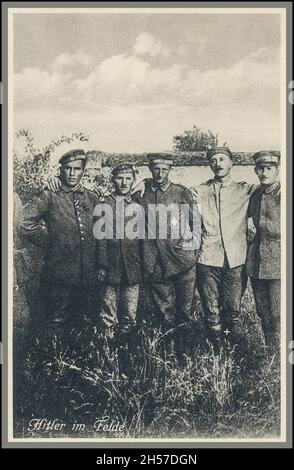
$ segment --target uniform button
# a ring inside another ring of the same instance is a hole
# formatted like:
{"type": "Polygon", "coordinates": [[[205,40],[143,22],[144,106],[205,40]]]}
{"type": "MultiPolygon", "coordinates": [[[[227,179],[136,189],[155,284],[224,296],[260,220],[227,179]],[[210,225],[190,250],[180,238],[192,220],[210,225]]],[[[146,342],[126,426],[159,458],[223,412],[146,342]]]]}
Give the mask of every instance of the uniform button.
{"type": "Polygon", "coordinates": [[[81,237],[81,240],[84,241],[84,237],[81,237]]]}
{"type": "Polygon", "coordinates": [[[80,223],[80,227],[83,227],[83,225],[84,224],[80,223]]]}

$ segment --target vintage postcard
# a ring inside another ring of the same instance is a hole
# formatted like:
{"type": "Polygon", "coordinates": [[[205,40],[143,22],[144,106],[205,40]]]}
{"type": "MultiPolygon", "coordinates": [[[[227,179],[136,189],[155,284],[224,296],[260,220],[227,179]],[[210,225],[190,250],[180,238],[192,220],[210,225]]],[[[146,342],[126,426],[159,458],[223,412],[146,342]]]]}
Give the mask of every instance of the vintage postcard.
{"type": "Polygon", "coordinates": [[[264,7],[234,3],[213,5],[189,2],[189,7],[150,2],[150,6],[93,2],[92,8],[84,8],[82,3],[38,2],[33,6],[6,4],[4,23],[7,33],[7,83],[4,88],[7,111],[7,152],[2,154],[7,166],[7,290],[7,315],[4,310],[4,363],[7,368],[7,442],[9,446],[55,445],[132,446],[285,446],[289,439],[290,357],[291,325],[286,270],[290,268],[286,242],[290,157],[288,114],[287,35],[289,24],[289,4],[265,2],[264,7]]]}

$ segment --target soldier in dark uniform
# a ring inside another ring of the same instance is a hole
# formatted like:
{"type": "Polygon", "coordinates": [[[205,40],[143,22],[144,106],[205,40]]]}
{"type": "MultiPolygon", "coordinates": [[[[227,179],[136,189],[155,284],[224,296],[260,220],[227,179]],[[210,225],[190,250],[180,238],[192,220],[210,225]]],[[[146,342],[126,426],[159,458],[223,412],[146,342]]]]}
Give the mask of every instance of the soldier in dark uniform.
{"type": "Polygon", "coordinates": [[[260,181],[260,186],[252,196],[249,205],[249,222],[251,217],[257,233],[249,234],[249,242],[246,265],[247,273],[250,276],[258,315],[260,317],[266,344],[274,352],[278,351],[280,336],[280,294],[281,286],[280,259],[281,255],[280,248],[280,182],[278,182],[280,153],[272,151],[262,151],[257,153],[253,157],[256,163],[255,171],[260,181]]]}
{"type": "Polygon", "coordinates": [[[98,200],[96,194],[84,188],[81,183],[86,163],[86,155],[84,151],[79,149],[69,151],[60,158],[60,175],[61,187],[59,192],[44,190],[34,202],[24,206],[21,230],[23,235],[31,242],[46,247],[46,252],[41,284],[40,301],[42,309],[40,313],[40,323],[45,327],[51,326],[54,331],[68,331],[69,326],[77,328],[93,318],[96,302],[97,291],[96,278],[96,241],[93,234],[93,212],[98,200]]]}
{"type": "Polygon", "coordinates": [[[166,208],[173,206],[178,209],[180,215],[184,206],[188,208],[188,213],[185,221],[187,234],[184,238],[181,233],[177,238],[170,237],[173,226],[181,223],[181,215],[173,216],[171,211],[167,227],[167,233],[166,237],[161,237],[159,232],[160,228],[158,222],[155,228],[155,233],[151,239],[149,232],[143,243],[143,268],[145,280],[145,286],[147,287],[154,321],[165,330],[176,328],[175,347],[178,358],[181,360],[185,351],[185,346],[187,330],[182,326],[190,324],[192,317],[192,309],[195,291],[195,283],[196,279],[195,268],[197,256],[197,237],[193,238],[195,227],[195,220],[199,222],[199,214],[195,214],[192,195],[188,189],[178,184],[174,184],[169,180],[169,176],[173,161],[166,153],[149,154],[152,178],[144,180],[137,189],[141,191],[136,193],[136,200],[141,203],[147,215],[147,225],[150,229],[150,207],[157,208],[161,207],[166,208]]]}
{"type": "MultiPolygon", "coordinates": [[[[106,287],[102,303],[101,314],[101,318],[107,323],[115,324],[119,322],[122,328],[127,328],[136,323],[136,315],[138,303],[139,291],[139,284],[141,280],[141,265],[138,239],[129,239],[125,234],[119,239],[117,231],[116,217],[118,210],[125,213],[126,206],[139,206],[134,201],[131,194],[131,190],[135,179],[135,172],[132,165],[126,163],[116,166],[112,171],[112,181],[115,188],[115,192],[103,198],[100,198],[100,203],[97,207],[98,211],[105,206],[110,206],[113,216],[112,224],[113,232],[113,238],[104,238],[99,240],[97,252],[98,278],[100,282],[104,282],[106,287]]],[[[128,221],[127,215],[124,222],[128,221]]]]}
{"type": "MultiPolygon", "coordinates": [[[[105,336],[111,343],[111,330],[114,330],[113,343],[110,347],[110,350],[117,346],[119,350],[120,368],[122,373],[129,376],[130,368],[130,353],[134,345],[139,295],[139,286],[141,281],[142,269],[140,255],[139,238],[130,238],[125,231],[126,224],[141,208],[132,198],[131,192],[135,179],[135,170],[132,164],[125,163],[117,165],[112,171],[111,178],[115,189],[114,193],[100,199],[99,203],[94,214],[98,216],[94,228],[95,237],[98,238],[97,249],[98,280],[103,284],[103,292],[101,300],[100,321],[105,332],[105,336]],[[108,214],[104,222],[111,228],[111,233],[100,231],[101,223],[101,218],[108,214]]],[[[144,222],[144,217],[140,219],[144,222]]]]}

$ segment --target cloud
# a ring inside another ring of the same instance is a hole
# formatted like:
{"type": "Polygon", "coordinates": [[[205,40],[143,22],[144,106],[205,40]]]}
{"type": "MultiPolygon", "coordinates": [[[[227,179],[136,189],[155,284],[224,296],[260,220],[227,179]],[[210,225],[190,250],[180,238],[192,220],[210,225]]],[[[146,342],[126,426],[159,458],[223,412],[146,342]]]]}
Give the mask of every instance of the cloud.
{"type": "Polygon", "coordinates": [[[134,102],[139,103],[152,102],[157,101],[159,94],[171,96],[179,87],[180,82],[184,66],[176,64],[164,69],[153,67],[146,61],[141,59],[136,56],[118,55],[107,59],[100,63],[90,75],[85,79],[77,80],[76,84],[79,95],[85,99],[89,98],[95,103],[115,103],[120,104],[124,103],[129,104],[134,102]]]}
{"type": "Polygon", "coordinates": [[[155,57],[160,55],[166,58],[169,57],[171,52],[169,47],[165,45],[160,41],[156,39],[153,35],[149,33],[143,32],[136,37],[135,43],[133,47],[133,51],[138,55],[148,55],[152,57],[155,57]]]}
{"type": "Polygon", "coordinates": [[[99,137],[100,149],[120,151],[132,150],[141,151],[154,149],[157,141],[159,148],[168,148],[167,142],[172,143],[172,136],[196,124],[219,133],[237,149],[246,150],[260,146],[274,147],[279,145],[280,98],[279,73],[280,68],[279,51],[266,48],[260,49],[240,59],[229,67],[201,70],[184,63],[170,62],[164,66],[158,61],[156,66],[146,55],[161,54],[157,41],[143,41],[141,34],[135,42],[136,54],[123,53],[109,57],[97,64],[94,58],[80,51],[74,54],[60,54],[45,71],[37,68],[25,68],[14,77],[16,123],[20,126],[34,127],[35,131],[43,135],[45,131],[38,131],[38,126],[45,127],[55,135],[58,131],[69,132],[80,130],[99,137]]]}
{"type": "Polygon", "coordinates": [[[56,101],[66,93],[69,87],[70,82],[73,74],[66,72],[62,74],[57,72],[43,71],[37,68],[24,68],[21,73],[16,73],[14,77],[15,106],[28,107],[39,107],[47,103],[53,106],[56,101]]]}
{"type": "Polygon", "coordinates": [[[80,48],[77,52],[72,54],[68,53],[63,53],[57,56],[53,61],[50,67],[52,71],[57,73],[62,72],[67,69],[78,69],[81,71],[89,69],[94,63],[94,57],[81,49],[80,48]]]}

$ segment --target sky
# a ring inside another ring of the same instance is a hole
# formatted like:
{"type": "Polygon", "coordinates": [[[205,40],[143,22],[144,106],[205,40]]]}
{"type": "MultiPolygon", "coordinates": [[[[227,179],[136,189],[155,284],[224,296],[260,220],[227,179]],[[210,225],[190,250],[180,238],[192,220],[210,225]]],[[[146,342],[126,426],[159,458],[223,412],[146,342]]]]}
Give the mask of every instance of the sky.
{"type": "Polygon", "coordinates": [[[220,143],[227,142],[233,151],[256,151],[262,149],[280,149],[280,16],[275,14],[28,14],[15,13],[14,18],[14,129],[26,128],[30,130],[38,146],[45,146],[53,139],[79,130],[90,136],[89,144],[92,149],[114,152],[146,152],[172,149],[172,137],[196,125],[203,130],[211,130],[219,135],[220,143]]]}

